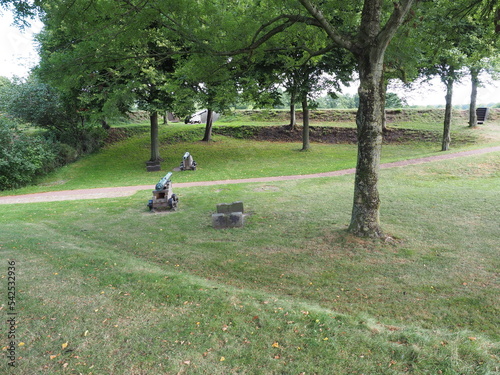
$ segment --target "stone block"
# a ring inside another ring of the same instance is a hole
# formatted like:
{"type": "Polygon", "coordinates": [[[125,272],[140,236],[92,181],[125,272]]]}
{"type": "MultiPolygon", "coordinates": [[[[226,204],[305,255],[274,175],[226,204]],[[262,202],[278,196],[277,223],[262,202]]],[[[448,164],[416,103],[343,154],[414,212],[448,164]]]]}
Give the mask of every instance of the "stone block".
{"type": "Polygon", "coordinates": [[[228,223],[229,227],[242,227],[244,222],[244,216],[242,212],[231,212],[228,216],[228,223]]]}
{"type": "Polygon", "coordinates": [[[220,203],[222,204],[217,204],[216,209],[217,207],[217,213],[220,214],[226,214],[231,212],[230,209],[231,208],[230,204],[224,203],[220,203]]]}
{"type": "Polygon", "coordinates": [[[244,223],[244,216],[242,212],[233,212],[229,214],[220,213],[216,213],[212,214],[212,224],[214,228],[218,229],[229,228],[242,227],[244,223]]]}
{"type": "Polygon", "coordinates": [[[226,214],[222,213],[215,213],[217,214],[212,214],[212,223],[213,227],[217,229],[226,228],[228,227],[228,217],[226,214]]]}
{"type": "Polygon", "coordinates": [[[239,212],[244,213],[243,202],[241,201],[236,201],[231,204],[231,212],[239,212]]]}
{"type": "Polygon", "coordinates": [[[212,223],[214,228],[228,228],[241,227],[244,225],[244,221],[243,202],[239,201],[229,204],[225,203],[217,204],[217,213],[212,214],[212,223]]]}
{"type": "Polygon", "coordinates": [[[147,166],[146,168],[148,173],[149,172],[154,172],[159,171],[161,170],[161,166],[159,165],[155,166],[147,166]]]}
{"type": "Polygon", "coordinates": [[[159,161],[147,161],[146,164],[146,168],[148,172],[160,171],[161,170],[161,166],[159,161]]]}
{"type": "Polygon", "coordinates": [[[224,213],[228,214],[234,212],[244,212],[243,206],[243,202],[242,201],[238,201],[230,204],[225,203],[217,204],[217,213],[224,213]]]}

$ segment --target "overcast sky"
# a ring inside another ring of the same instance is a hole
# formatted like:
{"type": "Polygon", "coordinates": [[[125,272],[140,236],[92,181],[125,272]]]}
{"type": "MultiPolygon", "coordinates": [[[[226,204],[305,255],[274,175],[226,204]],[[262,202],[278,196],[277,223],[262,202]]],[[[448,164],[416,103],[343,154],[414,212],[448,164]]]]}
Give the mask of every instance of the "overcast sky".
{"type": "MultiPolygon", "coordinates": [[[[25,77],[29,74],[29,70],[38,63],[38,56],[33,39],[33,35],[40,31],[42,26],[40,22],[33,22],[32,27],[22,31],[12,24],[13,20],[10,12],[4,11],[0,16],[0,76],[4,76],[10,78],[14,76],[25,77]]],[[[404,95],[410,105],[441,105],[445,104],[445,90],[444,86],[439,80],[435,80],[433,85],[426,84],[414,89],[410,92],[405,92],[393,89],[388,91],[396,92],[400,95],[404,95]]],[[[485,87],[479,89],[478,96],[478,104],[500,103],[500,81],[495,82],[491,82],[485,87]]],[[[455,85],[453,104],[468,104],[470,96],[470,82],[466,80],[455,85]]],[[[344,93],[354,94],[357,90],[355,83],[350,88],[346,89],[344,93]]]]}
{"type": "Polygon", "coordinates": [[[14,76],[26,77],[30,69],[38,63],[38,57],[33,40],[33,35],[41,30],[41,22],[34,22],[31,28],[21,31],[17,27],[12,25],[13,21],[11,13],[7,11],[2,11],[0,18],[0,75],[10,78],[14,76]]]}

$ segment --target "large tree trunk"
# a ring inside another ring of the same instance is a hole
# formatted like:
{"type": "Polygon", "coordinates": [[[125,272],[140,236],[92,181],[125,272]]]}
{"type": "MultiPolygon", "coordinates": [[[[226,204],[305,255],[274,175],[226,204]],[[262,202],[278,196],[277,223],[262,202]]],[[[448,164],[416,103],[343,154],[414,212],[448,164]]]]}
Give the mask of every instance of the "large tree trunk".
{"type": "Polygon", "coordinates": [[[302,102],[303,118],[303,132],[302,136],[303,140],[303,146],[301,151],[305,151],[309,150],[310,146],[309,127],[309,110],[307,98],[304,98],[302,102]]]}
{"type": "Polygon", "coordinates": [[[291,130],[295,130],[296,128],[296,112],[295,108],[296,100],[296,96],[293,92],[291,95],[290,102],[290,125],[289,125],[291,130]]]}
{"type": "Polygon", "coordinates": [[[207,112],[207,117],[205,129],[205,133],[203,138],[202,141],[207,142],[209,142],[211,139],[212,132],[213,118],[213,111],[212,109],[208,109],[207,112]]]}
{"type": "Polygon", "coordinates": [[[380,201],[378,187],[379,168],[382,140],[383,107],[381,90],[383,85],[383,51],[372,50],[372,54],[368,51],[362,52],[358,58],[359,62],[360,85],[358,90],[360,102],[356,118],[358,146],[358,154],[355,178],[355,183],[353,207],[349,231],[357,236],[368,237],[382,237],[383,233],[380,226],[379,215],[380,201]]]}
{"type": "Polygon", "coordinates": [[[290,106],[290,125],[289,125],[292,130],[294,130],[296,127],[296,118],[295,103],[291,103],[290,106]]]}
{"type": "Polygon", "coordinates": [[[415,2],[415,0],[402,0],[393,3],[394,7],[391,16],[385,20],[385,27],[381,26],[382,20],[381,12],[386,3],[382,0],[364,0],[359,30],[355,38],[347,38],[336,30],[321,11],[321,6],[316,5],[310,0],[298,0],[302,4],[326,32],[331,40],[342,47],[351,51],[358,59],[358,70],[360,77],[359,97],[360,101],[356,119],[358,135],[358,155],[356,171],[353,207],[349,231],[357,236],[372,237],[383,237],[379,219],[379,210],[380,202],[378,190],[378,179],[382,138],[382,119],[384,108],[382,102],[381,90],[383,83],[383,65],[386,48],[415,2]]]}
{"type": "Polygon", "coordinates": [[[159,149],[158,125],[158,112],[154,111],[155,112],[150,113],[150,117],[151,147],[151,156],[150,161],[153,162],[160,162],[161,160],[159,149]]]}
{"type": "Polygon", "coordinates": [[[445,99],[446,99],[445,113],[443,134],[442,143],[442,151],[446,151],[450,149],[449,148],[451,141],[451,130],[452,108],[453,88],[454,82],[454,78],[452,78],[454,72],[452,71],[449,78],[447,79],[446,84],[447,91],[445,99]]]}
{"type": "Polygon", "coordinates": [[[469,127],[473,127],[477,126],[477,116],[476,112],[477,102],[477,94],[479,83],[479,69],[472,68],[470,71],[471,75],[471,81],[472,85],[470,102],[469,113],[469,127]]]}

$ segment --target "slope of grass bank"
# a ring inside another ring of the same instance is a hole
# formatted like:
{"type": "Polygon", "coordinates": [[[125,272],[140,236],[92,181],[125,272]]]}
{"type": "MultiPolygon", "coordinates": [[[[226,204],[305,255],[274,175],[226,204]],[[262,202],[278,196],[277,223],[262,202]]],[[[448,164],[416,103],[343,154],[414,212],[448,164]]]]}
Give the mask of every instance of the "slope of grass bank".
{"type": "MultiPolygon", "coordinates": [[[[442,125],[444,118],[444,109],[412,108],[404,108],[400,109],[386,109],[386,118],[389,126],[401,124],[412,126],[411,124],[427,124],[442,125]]],[[[281,125],[289,123],[289,112],[286,110],[237,110],[233,114],[221,117],[220,123],[236,123],[239,125],[251,123],[272,123],[281,125]]],[[[310,121],[314,124],[337,124],[341,123],[343,127],[347,124],[354,125],[357,109],[318,109],[310,111],[310,121]]],[[[467,110],[460,110],[454,109],[452,113],[453,119],[453,123],[458,126],[467,124],[469,115],[467,110]]],[[[497,122],[500,118],[500,109],[496,108],[491,108],[489,112],[487,122],[497,122]]],[[[302,110],[296,110],[296,117],[299,123],[302,119],[302,110]]]]}
{"type": "MultiPolygon", "coordinates": [[[[179,212],[151,213],[146,208],[150,190],[125,198],[2,206],[0,242],[1,259],[15,260],[17,289],[16,374],[300,374],[492,374],[500,371],[499,320],[500,313],[498,268],[500,155],[487,155],[381,171],[382,225],[391,237],[385,242],[355,239],[345,233],[352,201],[352,176],[296,181],[175,189],[180,198],[179,212]],[[214,230],[209,222],[216,203],[243,200],[248,214],[246,227],[230,230],[214,230]]],[[[2,312],[6,317],[7,295],[2,292],[2,312]]],[[[5,359],[0,365],[5,371],[9,370],[5,359]]],[[[1,280],[6,280],[7,260],[1,280]]]]}

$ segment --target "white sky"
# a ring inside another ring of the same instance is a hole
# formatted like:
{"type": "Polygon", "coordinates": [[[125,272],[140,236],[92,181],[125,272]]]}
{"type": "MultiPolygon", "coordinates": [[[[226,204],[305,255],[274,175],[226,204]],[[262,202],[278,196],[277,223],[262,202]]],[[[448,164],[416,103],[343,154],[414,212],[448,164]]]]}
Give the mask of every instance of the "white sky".
{"type": "Polygon", "coordinates": [[[29,70],[35,66],[38,62],[38,56],[33,39],[34,34],[40,31],[42,26],[40,22],[32,22],[32,28],[27,28],[23,31],[12,25],[13,21],[13,17],[9,11],[2,10],[0,16],[0,76],[11,78],[15,76],[21,77],[25,77],[29,74],[29,70]]]}
{"type": "MultiPolygon", "coordinates": [[[[409,105],[420,105],[424,106],[445,105],[445,100],[446,88],[439,78],[435,78],[429,83],[416,84],[410,91],[401,87],[401,84],[389,85],[388,91],[397,93],[401,97],[405,97],[409,105]]],[[[483,87],[478,88],[477,102],[478,106],[494,103],[500,103],[500,81],[494,81],[488,77],[483,77],[485,83],[483,87]]],[[[470,79],[466,78],[454,85],[453,105],[462,105],[470,103],[471,87],[470,79]]],[[[357,83],[352,83],[350,87],[346,88],[343,93],[352,95],[357,92],[357,83]]]]}
{"type": "MultiPolygon", "coordinates": [[[[42,27],[41,22],[37,21],[32,22],[32,27],[22,31],[12,25],[13,19],[9,11],[3,11],[0,15],[0,76],[11,78],[15,76],[22,77],[26,77],[31,69],[38,63],[38,56],[33,39],[34,34],[40,31],[42,27]]],[[[390,90],[406,97],[408,104],[413,105],[445,105],[445,88],[437,78],[433,84],[423,84],[409,92],[403,92],[400,90],[390,90]]],[[[500,102],[500,81],[490,82],[484,87],[479,89],[478,94],[478,105],[483,105],[500,102]]],[[[454,91],[453,104],[468,104],[470,97],[470,82],[465,79],[462,83],[456,84],[454,91]]],[[[357,90],[357,84],[353,83],[350,88],[347,88],[344,93],[354,94],[357,90]]]]}

